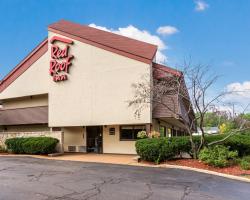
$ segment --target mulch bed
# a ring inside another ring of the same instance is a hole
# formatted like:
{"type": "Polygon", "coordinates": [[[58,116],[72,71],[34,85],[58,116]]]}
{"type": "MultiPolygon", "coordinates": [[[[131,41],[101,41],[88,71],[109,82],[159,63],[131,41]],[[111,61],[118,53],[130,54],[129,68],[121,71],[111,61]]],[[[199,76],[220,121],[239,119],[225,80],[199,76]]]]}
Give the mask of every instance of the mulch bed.
{"type": "Polygon", "coordinates": [[[3,152],[0,152],[0,155],[8,155],[12,153],[3,152]]]}
{"type": "Polygon", "coordinates": [[[221,173],[233,175],[240,176],[245,176],[249,177],[250,175],[250,170],[243,170],[237,165],[221,168],[213,167],[206,164],[198,160],[190,159],[178,159],[176,160],[166,161],[166,164],[175,165],[184,166],[201,169],[213,171],[221,173]]]}

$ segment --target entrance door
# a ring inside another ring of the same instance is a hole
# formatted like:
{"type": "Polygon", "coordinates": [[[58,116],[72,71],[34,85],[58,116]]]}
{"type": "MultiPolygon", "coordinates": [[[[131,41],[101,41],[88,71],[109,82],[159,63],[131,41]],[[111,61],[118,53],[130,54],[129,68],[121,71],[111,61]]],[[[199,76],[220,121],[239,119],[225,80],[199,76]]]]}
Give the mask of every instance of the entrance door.
{"type": "Polygon", "coordinates": [[[102,139],[103,134],[103,130],[102,126],[88,126],[86,130],[87,130],[87,152],[89,152],[102,153],[103,151],[103,137],[102,139]]]}

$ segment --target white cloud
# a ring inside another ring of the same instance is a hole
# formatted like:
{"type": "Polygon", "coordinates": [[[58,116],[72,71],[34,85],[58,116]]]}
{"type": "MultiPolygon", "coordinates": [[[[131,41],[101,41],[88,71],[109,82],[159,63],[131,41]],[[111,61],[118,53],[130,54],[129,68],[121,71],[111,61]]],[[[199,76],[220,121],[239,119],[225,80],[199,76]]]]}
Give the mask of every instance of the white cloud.
{"type": "MultiPolygon", "coordinates": [[[[246,107],[250,102],[250,81],[246,81],[242,83],[238,82],[235,82],[227,85],[226,87],[226,91],[231,93],[228,93],[230,94],[226,95],[225,100],[226,102],[230,102],[232,105],[232,103],[236,105],[236,110],[241,110],[241,111],[246,108],[246,107]]],[[[250,108],[250,107],[248,107],[248,112],[250,108]]]]}
{"type": "Polygon", "coordinates": [[[250,81],[246,81],[242,83],[237,82],[233,83],[232,83],[226,86],[227,91],[232,92],[234,93],[230,94],[234,96],[237,98],[246,98],[250,99],[250,81]]]}
{"type": "Polygon", "coordinates": [[[156,61],[157,63],[166,64],[167,60],[167,58],[165,54],[163,53],[161,53],[163,52],[158,49],[158,51],[156,53],[156,61]]]}
{"type": "MultiPolygon", "coordinates": [[[[232,117],[234,112],[234,114],[238,114],[243,112],[250,112],[250,81],[246,81],[241,83],[239,82],[229,83],[231,84],[226,85],[224,89],[223,90],[224,92],[228,92],[228,94],[227,94],[217,102],[216,101],[214,106],[211,106],[209,110],[213,112],[217,112],[220,111],[221,113],[225,113],[230,116],[232,117]]],[[[210,100],[211,99],[219,94],[212,90],[208,96],[211,96],[210,100]]]]}
{"type": "Polygon", "coordinates": [[[102,26],[99,26],[93,23],[89,24],[89,26],[95,28],[105,31],[112,32],[112,30],[102,26]]]}
{"type": "Polygon", "coordinates": [[[130,25],[126,27],[121,27],[117,29],[111,29],[101,26],[95,25],[97,24],[91,23],[93,24],[89,24],[89,26],[95,28],[106,31],[111,32],[128,37],[142,41],[153,44],[158,46],[158,50],[156,56],[156,61],[160,63],[164,63],[168,60],[167,59],[166,55],[164,55],[163,50],[167,49],[167,45],[164,42],[159,36],[151,34],[151,33],[145,30],[141,30],[131,25],[130,25]]]}
{"type": "Polygon", "coordinates": [[[195,10],[199,12],[205,11],[209,6],[205,1],[201,0],[195,0],[195,10]]]}
{"type": "Polygon", "coordinates": [[[170,26],[162,26],[157,29],[157,33],[161,35],[171,35],[179,32],[179,31],[176,27],[170,26]]]}

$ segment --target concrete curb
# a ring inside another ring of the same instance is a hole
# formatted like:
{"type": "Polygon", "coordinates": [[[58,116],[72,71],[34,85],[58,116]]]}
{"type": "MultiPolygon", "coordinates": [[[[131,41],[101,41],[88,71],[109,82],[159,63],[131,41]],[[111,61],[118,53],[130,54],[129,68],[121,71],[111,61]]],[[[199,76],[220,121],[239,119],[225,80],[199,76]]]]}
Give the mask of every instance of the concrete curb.
{"type": "MultiPolygon", "coordinates": [[[[231,179],[250,183],[250,179],[238,176],[231,175],[229,174],[225,174],[213,171],[195,168],[185,166],[175,165],[164,164],[156,165],[152,165],[141,163],[137,163],[133,162],[129,163],[118,163],[101,162],[98,163],[104,164],[111,164],[132,166],[157,168],[161,168],[178,169],[193,171],[202,173],[214,175],[222,177],[231,179]]],[[[66,160],[56,159],[56,157],[55,157],[52,159],[52,157],[42,157],[34,155],[26,155],[20,154],[22,155],[8,154],[0,154],[0,157],[29,157],[41,159],[56,160],[63,161],[83,162],[87,162],[88,161],[74,160],[66,160]]],[[[88,163],[97,163],[99,162],[94,162],[89,161],[88,163]]]]}
{"type": "Polygon", "coordinates": [[[236,180],[242,181],[250,183],[250,179],[238,176],[227,174],[217,172],[213,171],[207,170],[196,168],[184,166],[176,165],[165,164],[159,165],[155,165],[139,164],[130,163],[127,165],[136,166],[146,167],[159,168],[165,168],[176,169],[180,169],[192,171],[203,173],[214,175],[222,177],[231,179],[236,180]]]}
{"type": "Polygon", "coordinates": [[[209,174],[223,177],[231,179],[236,180],[247,182],[249,182],[250,184],[250,179],[238,176],[227,174],[217,172],[208,170],[201,169],[189,167],[186,166],[172,165],[165,164],[165,166],[159,166],[162,168],[167,168],[180,169],[193,171],[209,174]]]}

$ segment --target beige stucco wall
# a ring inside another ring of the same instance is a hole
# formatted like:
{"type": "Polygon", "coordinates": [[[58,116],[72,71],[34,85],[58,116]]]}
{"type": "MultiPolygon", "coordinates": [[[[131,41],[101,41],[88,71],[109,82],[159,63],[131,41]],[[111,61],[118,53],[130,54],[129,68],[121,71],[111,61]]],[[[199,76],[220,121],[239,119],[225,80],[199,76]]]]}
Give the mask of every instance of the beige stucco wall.
{"type": "MultiPolygon", "coordinates": [[[[115,126],[111,126],[103,127],[103,153],[108,153],[127,154],[136,154],[135,147],[135,141],[120,141],[120,134],[119,125],[113,125],[115,126]],[[114,127],[116,131],[115,135],[109,135],[109,129],[110,127],[114,127]]],[[[64,136],[64,151],[67,151],[69,145],[70,146],[86,146],[86,141],[87,137],[86,132],[86,128],[80,127],[65,127],[61,130],[63,130],[64,136]]]]}
{"type": "Polygon", "coordinates": [[[34,95],[36,96],[32,96],[17,98],[7,99],[2,102],[3,109],[9,109],[22,108],[31,107],[44,106],[48,106],[48,95],[34,95]]]}
{"type": "MultiPolygon", "coordinates": [[[[101,49],[78,41],[74,40],[74,44],[70,48],[70,54],[74,56],[67,81],[58,83],[54,83],[51,76],[50,78],[53,83],[50,88],[49,99],[49,126],[68,126],[91,125],[125,124],[148,123],[151,121],[151,116],[150,107],[144,110],[140,119],[134,119],[134,108],[128,108],[128,100],[131,100],[134,94],[131,85],[139,80],[141,76],[146,73],[150,73],[150,65],[101,49]]],[[[49,32],[49,38],[57,34],[49,32]]]]}
{"type": "Polygon", "coordinates": [[[136,154],[135,145],[135,141],[120,141],[120,129],[118,125],[113,125],[115,126],[108,126],[103,128],[103,153],[109,153],[126,154],[136,154]],[[115,135],[109,135],[109,129],[110,127],[114,127],[115,129],[115,135]]]}
{"type": "Polygon", "coordinates": [[[49,63],[49,57],[48,52],[41,57],[30,67],[20,76],[3,91],[0,94],[0,99],[4,99],[11,98],[28,96],[48,93],[50,83],[48,73],[49,66],[48,61],[49,63]]]}
{"type": "MultiPolygon", "coordinates": [[[[0,94],[0,100],[3,99],[43,94],[48,93],[49,115],[49,127],[79,126],[98,125],[123,124],[130,124],[151,123],[151,107],[144,109],[140,119],[134,117],[134,108],[128,108],[128,100],[132,99],[134,94],[131,85],[138,82],[142,76],[151,72],[151,66],[147,64],[107,51],[78,41],[74,40],[74,44],[70,48],[70,54],[74,56],[67,81],[55,83],[49,73],[50,49],[49,43],[49,51],[39,59],[0,94]]],[[[49,32],[49,39],[56,34],[49,32]]]]}
{"type": "Polygon", "coordinates": [[[82,127],[64,127],[62,130],[64,134],[64,150],[66,151],[68,150],[68,146],[86,146],[86,135],[85,131],[86,129],[82,127]]]}

